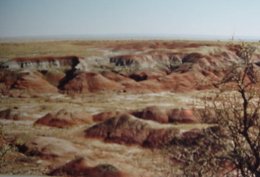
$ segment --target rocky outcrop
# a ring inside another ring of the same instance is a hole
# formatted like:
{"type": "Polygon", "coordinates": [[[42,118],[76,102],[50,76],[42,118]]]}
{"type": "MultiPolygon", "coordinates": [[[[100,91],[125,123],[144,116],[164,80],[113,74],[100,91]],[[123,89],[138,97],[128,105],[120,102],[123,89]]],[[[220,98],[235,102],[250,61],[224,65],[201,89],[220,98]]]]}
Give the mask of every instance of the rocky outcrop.
{"type": "Polygon", "coordinates": [[[132,68],[132,71],[136,71],[148,69],[159,70],[166,70],[172,67],[174,67],[179,66],[182,62],[178,54],[173,53],[161,52],[153,51],[155,52],[149,52],[140,54],[124,55],[114,56],[110,58],[110,63],[114,64],[115,66],[132,68]]]}
{"type": "Polygon", "coordinates": [[[36,125],[43,125],[52,127],[63,128],[67,128],[79,125],[82,125],[87,124],[92,122],[92,117],[89,115],[83,112],[69,112],[63,109],[62,109],[55,113],[49,113],[44,116],[36,121],[35,124],[36,125]]]}
{"type": "Polygon", "coordinates": [[[79,177],[125,177],[130,177],[129,175],[121,171],[112,165],[108,164],[101,164],[93,167],[89,165],[88,161],[86,158],[80,157],[76,159],[71,161],[64,165],[50,172],[49,175],[54,176],[60,176],[79,177]]]}
{"type": "Polygon", "coordinates": [[[70,56],[58,57],[50,56],[48,57],[39,57],[19,58],[15,58],[4,63],[1,65],[6,69],[14,70],[21,69],[28,69],[41,70],[60,69],[69,69],[75,67],[79,62],[79,57],[74,56],[70,56]]]}
{"type": "Polygon", "coordinates": [[[85,132],[85,136],[88,137],[102,138],[106,141],[129,144],[137,144],[142,146],[155,147],[159,147],[171,142],[179,133],[178,130],[170,126],[161,124],[154,122],[139,119],[135,117],[128,114],[123,114],[100,123],[89,128],[85,132]]]}
{"type": "Polygon", "coordinates": [[[138,57],[137,56],[129,55],[122,55],[120,56],[115,56],[110,58],[110,63],[112,63],[116,65],[117,66],[134,66],[132,65],[138,66],[138,64],[139,64],[137,60],[138,60],[138,57]]]}

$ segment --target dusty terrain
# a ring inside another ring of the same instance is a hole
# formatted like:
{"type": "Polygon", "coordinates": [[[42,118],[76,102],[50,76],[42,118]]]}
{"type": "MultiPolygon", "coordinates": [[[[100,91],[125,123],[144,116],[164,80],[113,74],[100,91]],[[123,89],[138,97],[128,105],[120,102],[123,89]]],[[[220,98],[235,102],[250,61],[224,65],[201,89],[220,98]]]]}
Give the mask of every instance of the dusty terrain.
{"type": "MultiPolygon", "coordinates": [[[[202,97],[213,92],[217,83],[225,77],[230,66],[235,63],[244,62],[239,53],[240,44],[231,42],[175,41],[57,41],[53,42],[0,43],[0,103],[1,145],[0,174],[38,175],[108,177],[161,177],[182,175],[179,169],[180,164],[172,159],[164,153],[163,148],[176,139],[186,141],[196,137],[198,131],[211,125],[201,121],[198,112],[202,105],[202,97]]],[[[260,50],[257,43],[257,49],[253,56],[256,70],[260,62],[260,50]]]]}

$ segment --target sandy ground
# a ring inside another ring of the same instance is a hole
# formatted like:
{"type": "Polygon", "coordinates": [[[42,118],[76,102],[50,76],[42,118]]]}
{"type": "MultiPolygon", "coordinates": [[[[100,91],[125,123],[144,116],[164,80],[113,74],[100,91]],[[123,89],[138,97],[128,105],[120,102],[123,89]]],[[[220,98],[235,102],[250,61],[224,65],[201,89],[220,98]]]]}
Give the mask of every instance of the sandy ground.
{"type": "MultiPolygon", "coordinates": [[[[68,129],[62,129],[46,127],[38,127],[32,126],[35,120],[49,112],[56,111],[62,108],[72,110],[85,111],[90,114],[95,114],[104,111],[115,111],[113,110],[123,111],[144,108],[148,106],[157,105],[167,108],[176,108],[189,107],[194,105],[194,100],[198,95],[199,92],[182,93],[178,93],[163,92],[165,93],[141,94],[137,95],[125,94],[115,94],[111,93],[82,95],[73,97],[62,95],[58,95],[47,98],[45,97],[23,98],[13,98],[7,97],[0,100],[0,110],[8,108],[18,107],[20,111],[27,112],[34,120],[18,121],[0,120],[3,125],[3,131],[6,137],[10,139],[14,138],[18,139],[19,143],[25,143],[34,137],[39,136],[55,137],[68,140],[78,147],[80,152],[78,155],[89,159],[89,164],[93,166],[104,163],[112,164],[121,170],[132,174],[138,177],[157,177],[164,176],[174,169],[177,170],[161,153],[160,151],[147,149],[137,146],[129,146],[112,143],[106,143],[99,140],[89,139],[84,138],[83,131],[93,125],[91,124],[68,129]]],[[[19,162],[12,162],[12,164],[7,164],[4,170],[2,168],[2,173],[15,174],[27,174],[40,175],[46,173],[46,168],[38,169],[33,165],[37,162],[39,166],[44,166],[48,169],[51,162],[43,162],[37,158],[30,159],[33,164],[28,163],[22,164],[19,162]]],[[[158,128],[172,126],[184,131],[190,130],[190,129],[203,127],[205,125],[199,124],[160,125],[149,120],[148,123],[158,128]]],[[[52,168],[61,164],[57,163],[56,165],[51,164],[52,168]]]]}

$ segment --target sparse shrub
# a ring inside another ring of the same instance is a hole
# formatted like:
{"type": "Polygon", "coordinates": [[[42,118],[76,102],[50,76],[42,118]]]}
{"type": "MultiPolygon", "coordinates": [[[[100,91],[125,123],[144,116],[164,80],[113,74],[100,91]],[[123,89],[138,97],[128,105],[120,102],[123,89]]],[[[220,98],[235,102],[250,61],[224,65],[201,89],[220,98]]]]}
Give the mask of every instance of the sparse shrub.
{"type": "Polygon", "coordinates": [[[6,158],[9,152],[16,150],[16,148],[8,144],[3,144],[2,146],[1,144],[0,151],[0,168],[3,166],[6,161],[6,158]]]}
{"type": "Polygon", "coordinates": [[[204,119],[208,119],[212,117],[212,111],[214,116],[209,128],[202,130],[202,136],[187,144],[185,144],[181,141],[177,141],[173,143],[173,146],[168,149],[173,158],[182,164],[183,176],[227,176],[260,177],[260,91],[258,84],[258,75],[251,59],[252,54],[254,51],[252,46],[243,44],[241,47],[239,56],[246,62],[241,62],[241,64],[231,68],[229,72],[218,86],[218,91],[212,100],[208,100],[203,116],[204,119]],[[226,87],[231,84],[231,87],[226,87]]]}
{"type": "Polygon", "coordinates": [[[4,138],[3,126],[4,125],[0,123],[0,172],[1,170],[1,169],[6,162],[6,160],[8,153],[9,153],[16,150],[16,148],[10,144],[7,143],[4,138]]]}
{"type": "Polygon", "coordinates": [[[96,168],[100,170],[100,171],[105,173],[108,172],[119,172],[119,170],[114,166],[110,164],[101,164],[95,167],[96,168]]]}

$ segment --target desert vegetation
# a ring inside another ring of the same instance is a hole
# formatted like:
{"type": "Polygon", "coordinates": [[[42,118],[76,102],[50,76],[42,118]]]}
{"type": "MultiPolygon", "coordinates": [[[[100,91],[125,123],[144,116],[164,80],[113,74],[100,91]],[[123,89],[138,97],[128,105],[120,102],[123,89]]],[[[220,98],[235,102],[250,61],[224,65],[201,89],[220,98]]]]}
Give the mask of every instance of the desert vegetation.
{"type": "Polygon", "coordinates": [[[259,116],[260,102],[258,81],[259,79],[259,73],[252,62],[252,55],[255,50],[254,46],[242,44],[238,54],[244,61],[241,65],[234,64],[231,68],[227,76],[217,85],[218,90],[213,97],[209,101],[206,97],[204,104],[204,109],[199,113],[202,120],[211,124],[210,128],[205,129],[196,136],[195,141],[193,139],[192,143],[188,143],[182,140],[175,141],[172,146],[166,148],[169,153],[177,160],[183,163],[183,176],[216,176],[221,174],[223,176],[242,176],[247,177],[252,176],[256,177],[260,175],[260,127],[259,125],[260,121],[259,116]]]}

